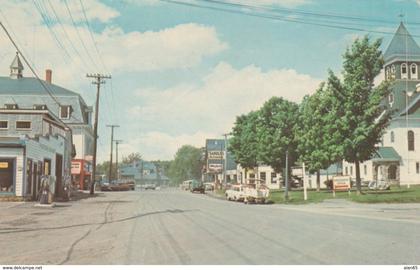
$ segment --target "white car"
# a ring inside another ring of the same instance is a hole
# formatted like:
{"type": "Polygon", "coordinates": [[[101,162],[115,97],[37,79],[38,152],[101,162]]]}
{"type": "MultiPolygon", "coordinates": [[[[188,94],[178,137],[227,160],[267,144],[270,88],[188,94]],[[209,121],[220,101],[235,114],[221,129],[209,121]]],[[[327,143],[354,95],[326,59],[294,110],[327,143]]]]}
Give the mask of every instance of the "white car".
{"type": "Polygon", "coordinates": [[[374,180],[369,182],[368,187],[371,190],[389,190],[390,188],[390,184],[387,182],[383,180],[374,180]]]}
{"type": "Polygon", "coordinates": [[[230,189],[226,190],[225,195],[227,200],[239,201],[243,201],[244,199],[245,194],[244,191],[244,186],[242,185],[232,185],[230,189]]]}
{"type": "Polygon", "coordinates": [[[254,202],[257,203],[263,203],[268,199],[269,195],[269,189],[265,185],[261,185],[256,188],[255,189],[255,185],[247,185],[244,189],[244,203],[254,202]]]}

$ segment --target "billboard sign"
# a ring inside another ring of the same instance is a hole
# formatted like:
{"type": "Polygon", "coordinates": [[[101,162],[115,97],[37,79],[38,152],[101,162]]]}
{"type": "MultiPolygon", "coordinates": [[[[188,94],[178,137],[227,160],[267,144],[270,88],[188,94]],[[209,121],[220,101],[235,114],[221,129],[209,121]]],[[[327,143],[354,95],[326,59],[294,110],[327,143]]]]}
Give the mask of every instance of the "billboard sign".
{"type": "Polygon", "coordinates": [[[224,152],[222,151],[209,151],[208,154],[208,159],[211,160],[222,160],[224,156],[224,152]]]}
{"type": "Polygon", "coordinates": [[[222,172],[222,164],[208,164],[208,172],[214,173],[218,173],[222,172]]]}

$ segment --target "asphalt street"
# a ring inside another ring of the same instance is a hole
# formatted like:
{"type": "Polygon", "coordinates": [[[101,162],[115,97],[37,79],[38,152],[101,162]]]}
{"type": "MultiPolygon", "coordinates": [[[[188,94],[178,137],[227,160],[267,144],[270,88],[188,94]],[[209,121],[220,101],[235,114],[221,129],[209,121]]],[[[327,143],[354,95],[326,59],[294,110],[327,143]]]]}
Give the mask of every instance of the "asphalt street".
{"type": "Polygon", "coordinates": [[[0,203],[0,264],[211,264],[257,264],[296,265],[305,264],[402,264],[407,265],[420,264],[420,204],[387,204],[365,205],[333,200],[318,204],[294,206],[280,205],[248,205],[218,199],[210,196],[172,189],[102,193],[96,197],[59,204],[54,208],[36,208],[33,203],[0,203]]]}

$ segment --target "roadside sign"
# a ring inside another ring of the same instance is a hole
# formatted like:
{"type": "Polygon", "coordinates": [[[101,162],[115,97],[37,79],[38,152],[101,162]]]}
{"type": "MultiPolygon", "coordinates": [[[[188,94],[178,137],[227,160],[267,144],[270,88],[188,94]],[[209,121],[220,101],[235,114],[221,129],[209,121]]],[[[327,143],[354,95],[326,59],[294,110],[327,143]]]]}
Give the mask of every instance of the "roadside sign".
{"type": "Polygon", "coordinates": [[[208,159],[211,160],[222,160],[224,156],[223,151],[209,151],[208,154],[208,159]]]}
{"type": "Polygon", "coordinates": [[[336,191],[346,191],[350,190],[351,186],[350,176],[334,176],[333,179],[333,190],[336,191]]]}

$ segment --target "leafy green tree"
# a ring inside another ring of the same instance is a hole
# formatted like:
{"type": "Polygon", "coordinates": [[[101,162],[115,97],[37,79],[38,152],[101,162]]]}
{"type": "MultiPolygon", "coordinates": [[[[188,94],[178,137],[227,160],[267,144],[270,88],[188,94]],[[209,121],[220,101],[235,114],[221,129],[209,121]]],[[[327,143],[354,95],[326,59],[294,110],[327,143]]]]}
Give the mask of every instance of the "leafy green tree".
{"type": "Polygon", "coordinates": [[[179,184],[186,180],[194,178],[195,179],[201,179],[201,172],[203,163],[201,160],[201,156],[202,152],[200,148],[197,148],[190,145],[185,145],[178,149],[178,150],[173,161],[171,163],[169,168],[168,175],[171,180],[174,184],[179,184]]]}
{"type": "Polygon", "coordinates": [[[130,153],[128,156],[124,157],[123,158],[122,163],[125,164],[130,165],[134,163],[132,162],[137,162],[143,159],[142,158],[142,157],[140,153],[138,152],[134,152],[136,153],[130,153]]]}
{"type": "Polygon", "coordinates": [[[382,54],[379,48],[381,44],[381,40],[370,41],[369,37],[365,36],[364,38],[355,40],[351,47],[347,49],[344,55],[343,72],[343,82],[335,78],[333,88],[331,92],[335,95],[333,98],[337,100],[335,109],[340,117],[336,119],[336,124],[343,139],[341,143],[344,157],[346,161],[354,163],[356,168],[356,179],[357,193],[361,194],[360,163],[370,159],[376,149],[375,145],[380,142],[382,136],[390,120],[390,113],[381,105],[381,101],[390,93],[390,86],[389,82],[385,81],[378,86],[374,87],[374,79],[380,72],[383,66],[383,61],[382,54]]]}
{"type": "Polygon", "coordinates": [[[232,153],[235,158],[236,163],[240,164],[245,170],[245,176],[247,170],[257,167],[258,163],[257,157],[258,149],[257,126],[258,116],[258,112],[253,111],[245,115],[238,116],[236,120],[235,124],[232,130],[232,137],[229,141],[228,150],[232,153]]]}
{"type": "Polygon", "coordinates": [[[331,159],[328,153],[328,148],[326,148],[326,137],[323,120],[323,113],[325,113],[324,108],[321,106],[323,93],[324,83],[322,83],[318,90],[311,96],[305,96],[299,107],[299,120],[295,127],[295,134],[298,144],[297,148],[299,156],[299,161],[304,162],[310,173],[317,173],[317,177],[316,181],[317,185],[317,191],[320,191],[320,170],[324,169],[330,165],[331,159]]]}
{"type": "MultiPolygon", "coordinates": [[[[297,155],[297,141],[294,134],[295,126],[298,121],[299,108],[297,104],[278,97],[273,97],[265,103],[259,112],[259,118],[257,122],[258,152],[258,159],[264,163],[271,166],[276,172],[286,172],[284,169],[286,161],[286,152],[288,152],[288,166],[287,171],[290,175],[290,169],[292,164],[296,161],[297,155]]],[[[286,192],[286,199],[287,197],[287,190],[286,192]]]]}

